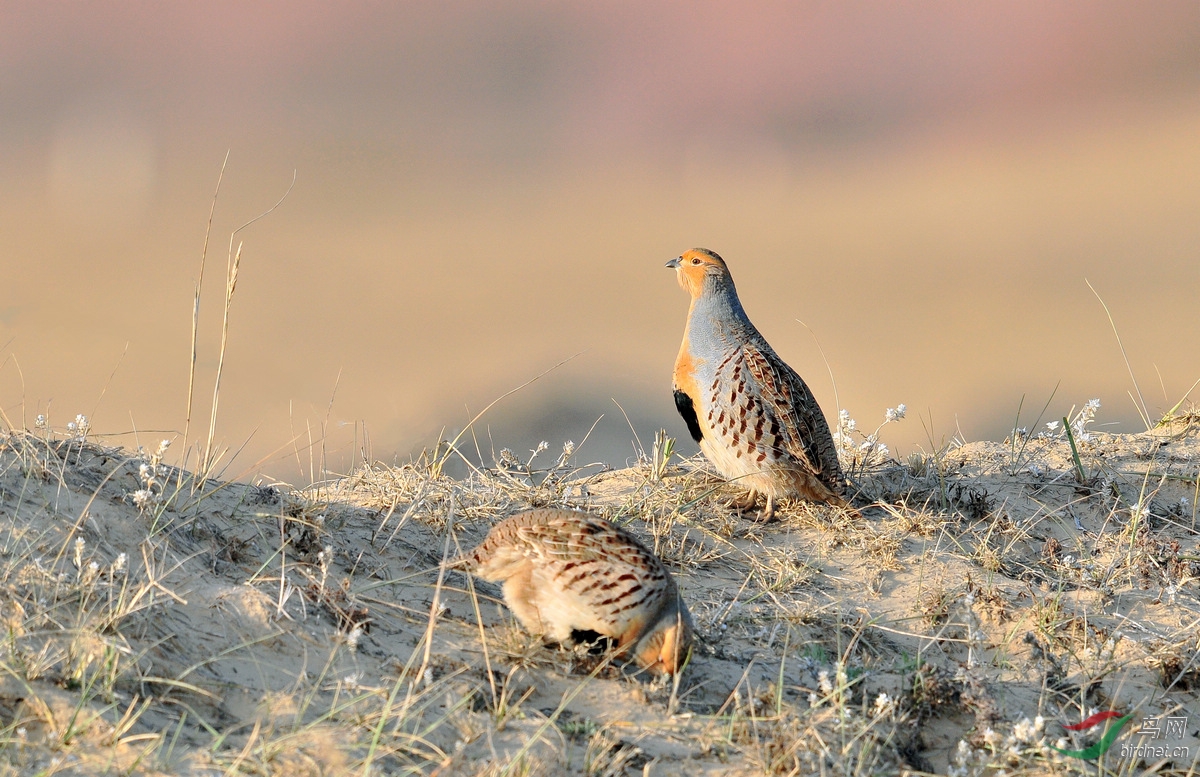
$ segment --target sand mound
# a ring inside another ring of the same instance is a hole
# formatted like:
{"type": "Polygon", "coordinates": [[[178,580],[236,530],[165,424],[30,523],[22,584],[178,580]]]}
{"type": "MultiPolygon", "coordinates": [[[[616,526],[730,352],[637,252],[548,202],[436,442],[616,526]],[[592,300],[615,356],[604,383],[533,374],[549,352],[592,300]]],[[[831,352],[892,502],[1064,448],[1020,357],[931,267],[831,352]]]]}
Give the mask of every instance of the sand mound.
{"type": "Polygon", "coordinates": [[[157,456],[17,432],[0,436],[0,742],[0,774],[28,774],[894,774],[907,769],[959,773],[1058,774],[1095,768],[1047,747],[1080,748],[1099,739],[1098,729],[1076,735],[1061,728],[1101,709],[1136,713],[1133,723],[1104,758],[1110,768],[1157,764],[1162,773],[1188,773],[1200,756],[1200,554],[1196,508],[1200,477],[1200,438],[1189,417],[1139,436],[1092,435],[1086,441],[1050,436],[958,445],[858,472],[864,516],[786,503],[777,522],[763,526],[723,506],[731,490],[694,461],[621,470],[572,466],[568,455],[540,470],[510,458],[464,479],[450,479],[430,460],[398,468],[375,466],[311,488],[206,481],[159,463],[157,456]],[[476,543],[495,521],[519,508],[545,505],[589,508],[629,527],[669,564],[697,621],[702,644],[677,685],[649,682],[594,648],[547,646],[517,626],[491,586],[438,570],[442,559],[476,543]],[[1188,715],[1186,730],[1150,738],[1148,726],[1188,715]],[[1164,758],[1127,755],[1136,744],[1177,748],[1164,758]]]}

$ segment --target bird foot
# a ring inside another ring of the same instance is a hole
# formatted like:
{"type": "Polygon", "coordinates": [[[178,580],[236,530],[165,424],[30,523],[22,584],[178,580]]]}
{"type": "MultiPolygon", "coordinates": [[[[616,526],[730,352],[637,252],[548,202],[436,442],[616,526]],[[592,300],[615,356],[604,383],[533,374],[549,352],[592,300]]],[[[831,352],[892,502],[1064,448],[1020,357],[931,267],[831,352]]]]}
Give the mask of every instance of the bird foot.
{"type": "Polygon", "coordinates": [[[727,502],[727,506],[746,517],[750,517],[757,523],[769,523],[776,519],[774,500],[768,496],[765,505],[759,510],[755,510],[758,500],[758,493],[752,491],[733,498],[727,502]],[[746,513],[753,513],[747,516],[746,513]]]}
{"type": "Polygon", "coordinates": [[[743,513],[751,511],[755,508],[757,501],[757,494],[754,492],[748,492],[729,499],[725,502],[726,507],[739,513],[743,513]]]}

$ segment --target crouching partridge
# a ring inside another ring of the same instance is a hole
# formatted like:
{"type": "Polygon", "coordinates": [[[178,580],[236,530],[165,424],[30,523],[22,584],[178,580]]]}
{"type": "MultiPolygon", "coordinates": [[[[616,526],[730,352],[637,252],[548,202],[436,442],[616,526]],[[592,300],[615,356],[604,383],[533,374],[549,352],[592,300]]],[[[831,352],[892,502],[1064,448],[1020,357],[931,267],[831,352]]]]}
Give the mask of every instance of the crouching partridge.
{"type": "Polygon", "coordinates": [[[590,631],[615,639],[618,655],[630,655],[639,667],[656,674],[675,675],[686,664],[694,636],[692,619],[674,581],[659,559],[625,530],[597,516],[578,511],[559,509],[536,509],[511,516],[493,527],[482,543],[453,563],[458,567],[489,582],[501,583],[505,602],[526,629],[561,642],[569,641],[575,631],[590,631]]]}

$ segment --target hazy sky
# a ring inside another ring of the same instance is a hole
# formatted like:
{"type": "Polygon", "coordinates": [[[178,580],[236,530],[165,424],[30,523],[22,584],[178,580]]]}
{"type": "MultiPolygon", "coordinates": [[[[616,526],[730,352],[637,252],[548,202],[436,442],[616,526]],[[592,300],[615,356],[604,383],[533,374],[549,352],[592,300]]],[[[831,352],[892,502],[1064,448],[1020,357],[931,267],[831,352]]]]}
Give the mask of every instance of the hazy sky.
{"type": "Polygon", "coordinates": [[[85,412],[98,433],[183,430],[192,303],[213,190],[226,152],[230,154],[215,215],[203,294],[198,413],[206,424],[219,338],[224,265],[232,231],[293,189],[279,209],[239,234],[246,244],[232,312],[218,438],[235,447],[252,438],[230,475],[268,456],[267,471],[293,481],[307,478],[311,458],[292,449],[327,432],[331,465],[342,468],[365,422],[373,456],[391,460],[458,428],[481,406],[561,360],[583,353],[488,415],[496,447],[581,439],[601,413],[606,415],[580,456],[619,463],[633,451],[619,402],[644,440],[659,426],[687,437],[670,401],[670,372],[687,304],[663,262],[697,244],[726,256],[752,319],[811,384],[830,418],[844,405],[866,426],[900,401],[914,413],[885,438],[904,451],[960,429],[969,438],[1004,435],[1021,400],[1040,409],[1060,382],[1048,419],[1099,395],[1102,422],[1137,430],[1130,380],[1103,311],[1083,280],[1090,279],[1114,312],[1147,404],[1161,413],[1200,376],[1200,316],[1200,5],[1193,2],[695,3],[0,3],[0,406],[16,425],[47,409],[56,427],[85,412]],[[818,340],[838,383],[836,402],[818,340]]]}

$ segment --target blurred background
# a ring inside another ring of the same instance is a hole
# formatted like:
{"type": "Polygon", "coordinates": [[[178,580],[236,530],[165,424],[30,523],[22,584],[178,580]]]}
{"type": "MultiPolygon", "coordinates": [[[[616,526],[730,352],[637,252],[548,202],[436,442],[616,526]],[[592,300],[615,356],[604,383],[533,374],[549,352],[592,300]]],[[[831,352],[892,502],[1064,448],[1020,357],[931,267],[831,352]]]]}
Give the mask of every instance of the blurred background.
{"type": "Polygon", "coordinates": [[[688,303],[664,262],[693,245],[714,249],[728,260],[748,313],[779,353],[807,378],[831,421],[842,406],[868,430],[901,401],[910,415],[882,433],[895,453],[937,446],[952,436],[1001,440],[1015,424],[1031,426],[1049,399],[1045,422],[1097,396],[1101,430],[1143,430],[1130,393],[1135,389],[1094,288],[1109,306],[1151,415],[1173,407],[1200,374],[1200,4],[983,0],[970,3],[770,2],[751,4],[636,2],[180,3],[0,2],[0,407],[16,427],[45,414],[56,429],[83,413],[109,443],[151,447],[185,427],[193,302],[213,193],[228,151],[205,268],[192,437],[206,436],[220,341],[225,268],[231,232],[291,192],[273,213],[238,233],[245,246],[230,316],[216,439],[237,452],[225,475],[261,470],[292,483],[351,467],[362,455],[397,462],[455,433],[491,401],[566,359],[571,360],[495,406],[473,429],[482,456],[584,440],[575,459],[622,464],[662,426],[694,452],[671,400],[670,377],[688,303]]]}

